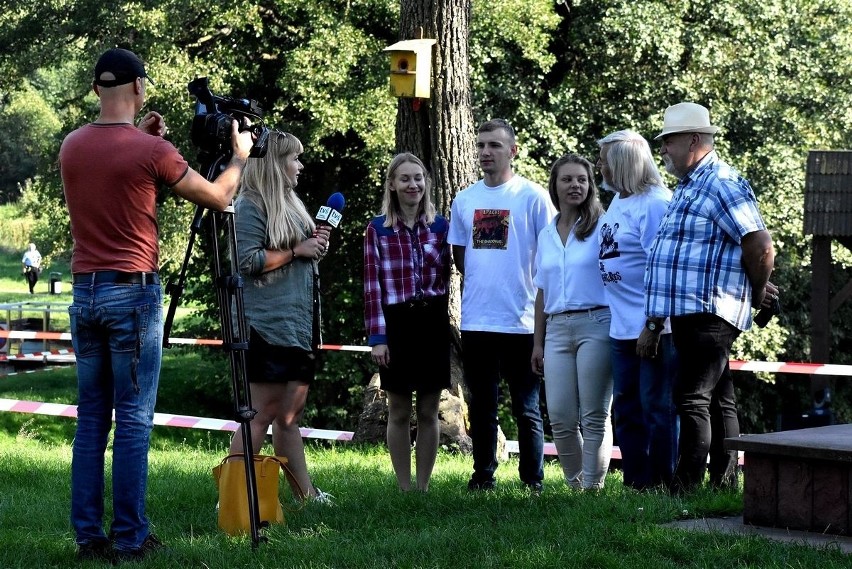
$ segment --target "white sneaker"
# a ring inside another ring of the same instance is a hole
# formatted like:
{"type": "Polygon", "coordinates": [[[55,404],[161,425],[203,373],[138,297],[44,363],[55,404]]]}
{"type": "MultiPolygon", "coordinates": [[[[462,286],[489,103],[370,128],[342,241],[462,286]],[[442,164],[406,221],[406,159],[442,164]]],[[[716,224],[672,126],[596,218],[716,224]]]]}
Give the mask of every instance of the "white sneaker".
{"type": "Polygon", "coordinates": [[[334,496],[330,494],[323,491],[316,487],[314,487],[317,494],[310,499],[315,502],[319,504],[326,505],[330,506],[334,504],[334,496]]]}

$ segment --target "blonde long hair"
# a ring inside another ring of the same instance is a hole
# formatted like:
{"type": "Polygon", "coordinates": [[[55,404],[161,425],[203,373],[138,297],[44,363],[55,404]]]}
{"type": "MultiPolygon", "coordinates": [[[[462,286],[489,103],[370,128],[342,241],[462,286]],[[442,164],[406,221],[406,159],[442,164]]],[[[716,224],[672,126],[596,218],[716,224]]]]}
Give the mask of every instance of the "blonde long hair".
{"type": "Polygon", "coordinates": [[[400,216],[400,207],[398,193],[390,189],[397,169],[405,163],[412,163],[420,167],[424,175],[425,191],[423,197],[420,202],[417,214],[418,218],[425,214],[426,218],[426,224],[430,225],[434,220],[436,215],[436,209],[432,202],[431,194],[432,184],[431,176],[421,160],[412,153],[404,152],[394,156],[387,170],[385,180],[385,189],[381,209],[381,213],[386,216],[384,227],[394,227],[400,216]]]}
{"type": "Polygon", "coordinates": [[[249,158],[242,174],[239,198],[250,200],[267,215],[267,236],[269,248],[282,250],[294,247],[315,229],[314,219],[308,212],[303,202],[295,192],[296,180],[290,179],[285,172],[285,165],[293,156],[303,153],[303,145],[296,137],[288,133],[277,131],[271,131],[268,143],[268,150],[264,158],[249,158]]]}

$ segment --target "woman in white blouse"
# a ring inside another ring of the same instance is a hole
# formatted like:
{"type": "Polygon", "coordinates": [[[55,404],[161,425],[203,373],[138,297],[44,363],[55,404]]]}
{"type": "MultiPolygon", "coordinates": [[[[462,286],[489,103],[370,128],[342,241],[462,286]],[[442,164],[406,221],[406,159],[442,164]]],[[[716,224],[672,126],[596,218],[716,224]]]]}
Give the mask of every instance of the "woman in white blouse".
{"type": "Polygon", "coordinates": [[[534,347],[531,362],[534,372],[544,375],[547,406],[553,437],[566,483],[573,488],[595,490],[603,488],[612,450],[612,431],[610,421],[612,386],[609,331],[610,315],[598,267],[600,219],[604,211],[599,200],[591,163],[578,155],[570,154],[557,160],[552,167],[548,191],[560,214],[538,236],[534,283],[538,290],[535,307],[534,347]]]}

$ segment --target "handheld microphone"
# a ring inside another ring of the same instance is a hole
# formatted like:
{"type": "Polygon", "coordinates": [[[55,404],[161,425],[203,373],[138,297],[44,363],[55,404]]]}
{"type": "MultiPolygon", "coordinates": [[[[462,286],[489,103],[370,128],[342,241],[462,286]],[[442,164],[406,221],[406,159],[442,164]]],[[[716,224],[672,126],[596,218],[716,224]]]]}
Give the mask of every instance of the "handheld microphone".
{"type": "Polygon", "coordinates": [[[324,225],[334,228],[338,227],[342,218],[342,211],[345,206],[345,197],[339,192],[335,192],[327,199],[327,205],[321,207],[316,215],[315,219],[318,225],[324,225]]]}

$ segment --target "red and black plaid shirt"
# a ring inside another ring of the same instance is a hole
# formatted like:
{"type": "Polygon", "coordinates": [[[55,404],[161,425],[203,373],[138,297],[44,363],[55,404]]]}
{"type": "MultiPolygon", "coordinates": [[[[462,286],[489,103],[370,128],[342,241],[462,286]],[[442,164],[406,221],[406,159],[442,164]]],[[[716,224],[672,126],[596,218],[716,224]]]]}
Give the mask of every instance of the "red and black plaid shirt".
{"type": "Polygon", "coordinates": [[[372,219],[366,230],[364,244],[365,325],[370,346],[387,343],[383,307],[413,300],[445,295],[450,271],[450,256],[447,236],[449,225],[445,217],[437,216],[431,225],[426,225],[423,216],[411,230],[399,220],[395,227],[384,227],[385,215],[372,219]]]}

